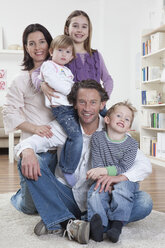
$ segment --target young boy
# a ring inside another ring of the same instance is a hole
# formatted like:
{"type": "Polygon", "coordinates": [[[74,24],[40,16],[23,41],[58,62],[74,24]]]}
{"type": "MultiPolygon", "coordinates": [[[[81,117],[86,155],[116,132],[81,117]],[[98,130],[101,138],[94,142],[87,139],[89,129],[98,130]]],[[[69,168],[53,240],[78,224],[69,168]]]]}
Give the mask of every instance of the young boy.
{"type": "Polygon", "coordinates": [[[70,186],[74,186],[76,180],[74,176],[74,172],[76,168],[80,158],[82,149],[82,135],[78,120],[77,114],[73,107],[69,103],[67,99],[67,95],[69,94],[74,83],[73,79],[73,75],[71,71],[64,65],[71,61],[75,56],[74,45],[72,39],[68,36],[64,35],[60,35],[52,40],[50,47],[49,52],[52,58],[51,60],[45,61],[42,65],[40,69],[40,75],[36,78],[37,73],[32,74],[32,81],[37,89],[39,84],[40,86],[42,81],[46,82],[49,86],[55,90],[55,97],[52,97],[51,100],[45,95],[45,105],[52,108],[53,115],[60,125],[62,126],[68,137],[68,138],[61,153],[60,161],[60,165],[67,181],[70,186]]]}
{"type": "MultiPolygon", "coordinates": [[[[92,169],[87,172],[87,178],[90,179],[97,180],[100,176],[105,175],[115,176],[123,173],[130,169],[135,160],[138,148],[138,143],[126,133],[130,130],[134,117],[134,113],[136,110],[129,102],[119,102],[111,107],[107,112],[106,118],[104,118],[106,126],[106,131],[102,131],[94,133],[91,140],[92,148],[92,169]]],[[[110,222],[110,228],[107,232],[108,239],[115,243],[118,241],[123,225],[128,221],[131,213],[133,202],[132,198],[134,193],[138,188],[138,184],[130,181],[125,181],[114,185],[110,195],[108,192],[103,192],[99,194],[100,200],[96,203],[93,198],[96,192],[94,190],[94,184],[91,188],[88,194],[88,203],[89,209],[88,217],[91,222],[91,234],[93,239],[97,241],[103,241],[103,233],[102,222],[104,227],[108,226],[108,222],[110,222]],[[100,206],[98,202],[102,203],[100,206]],[[99,214],[102,218],[100,220],[99,214]]]]}

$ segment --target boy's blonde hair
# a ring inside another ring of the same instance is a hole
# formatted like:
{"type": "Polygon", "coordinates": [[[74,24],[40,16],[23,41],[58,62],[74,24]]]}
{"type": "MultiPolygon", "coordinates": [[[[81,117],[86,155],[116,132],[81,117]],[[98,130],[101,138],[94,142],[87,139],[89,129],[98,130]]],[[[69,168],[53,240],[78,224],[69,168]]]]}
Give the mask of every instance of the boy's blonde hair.
{"type": "Polygon", "coordinates": [[[127,100],[128,101],[119,102],[115,104],[109,108],[106,114],[106,116],[110,117],[111,114],[115,111],[116,107],[120,106],[124,106],[128,108],[132,113],[132,117],[130,125],[131,128],[132,124],[133,120],[134,120],[135,112],[137,112],[137,109],[127,100]]]}
{"type": "Polygon", "coordinates": [[[54,49],[63,48],[68,48],[70,45],[72,48],[72,54],[75,59],[75,53],[74,44],[72,38],[66,35],[60,35],[56,37],[52,40],[52,41],[50,45],[50,50],[52,53],[54,49]]]}

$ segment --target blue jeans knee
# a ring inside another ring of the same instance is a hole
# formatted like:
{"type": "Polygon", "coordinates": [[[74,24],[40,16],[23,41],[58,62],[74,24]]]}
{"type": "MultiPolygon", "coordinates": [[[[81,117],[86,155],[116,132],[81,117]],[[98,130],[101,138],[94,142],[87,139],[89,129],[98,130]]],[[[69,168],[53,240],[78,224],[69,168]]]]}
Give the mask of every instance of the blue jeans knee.
{"type": "MultiPolygon", "coordinates": [[[[12,204],[17,210],[22,212],[26,214],[33,214],[37,213],[37,211],[35,205],[33,201],[30,193],[28,187],[26,180],[27,180],[22,174],[21,168],[22,170],[22,166],[21,164],[22,160],[20,159],[17,164],[19,174],[20,178],[20,183],[21,189],[17,191],[17,193],[11,197],[11,202],[12,204]]],[[[52,153],[46,152],[48,153],[41,153],[37,155],[39,161],[41,160],[44,162],[39,164],[44,164],[44,167],[48,167],[54,175],[54,173],[57,161],[57,157],[56,153],[52,153]]]]}

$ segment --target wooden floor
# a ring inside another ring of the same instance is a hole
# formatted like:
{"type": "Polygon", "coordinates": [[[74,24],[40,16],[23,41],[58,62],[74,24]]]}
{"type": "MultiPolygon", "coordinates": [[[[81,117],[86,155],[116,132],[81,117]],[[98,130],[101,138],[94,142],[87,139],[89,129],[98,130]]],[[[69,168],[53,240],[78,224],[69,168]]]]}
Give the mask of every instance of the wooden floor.
{"type": "MultiPolygon", "coordinates": [[[[141,183],[141,190],[148,192],[151,196],[153,200],[154,205],[153,206],[154,209],[158,211],[165,212],[165,167],[155,166],[153,164],[153,171],[151,175],[141,183]]],[[[7,155],[0,155],[0,193],[14,192],[18,190],[19,188],[19,177],[18,175],[16,162],[13,164],[9,164],[7,155]]]]}

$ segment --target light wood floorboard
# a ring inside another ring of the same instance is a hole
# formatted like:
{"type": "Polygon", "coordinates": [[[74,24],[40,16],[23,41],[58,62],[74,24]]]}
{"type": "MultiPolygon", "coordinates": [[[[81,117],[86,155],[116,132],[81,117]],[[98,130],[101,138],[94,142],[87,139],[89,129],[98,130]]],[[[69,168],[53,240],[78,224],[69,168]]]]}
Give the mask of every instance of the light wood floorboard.
{"type": "MultiPolygon", "coordinates": [[[[153,200],[154,205],[153,206],[154,210],[165,212],[165,167],[162,167],[153,165],[153,171],[151,175],[140,184],[140,188],[150,194],[153,200]]],[[[16,162],[13,164],[9,164],[7,155],[0,155],[0,193],[15,192],[19,189],[19,176],[17,170],[17,166],[16,162]]]]}

